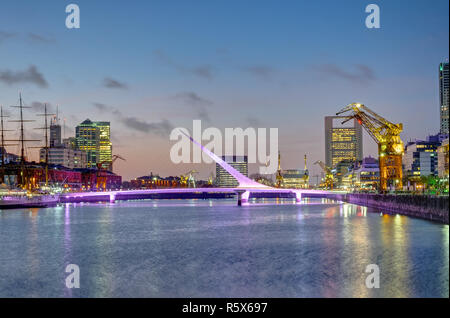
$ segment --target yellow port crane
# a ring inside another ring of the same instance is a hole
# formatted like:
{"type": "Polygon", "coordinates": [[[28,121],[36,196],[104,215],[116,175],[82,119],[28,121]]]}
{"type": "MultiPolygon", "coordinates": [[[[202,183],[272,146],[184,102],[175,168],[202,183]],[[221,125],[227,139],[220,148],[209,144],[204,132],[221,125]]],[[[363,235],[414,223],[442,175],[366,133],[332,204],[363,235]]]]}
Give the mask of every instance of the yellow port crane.
{"type": "Polygon", "coordinates": [[[196,181],[194,175],[194,174],[198,174],[198,171],[194,170],[191,170],[185,174],[180,176],[180,181],[181,185],[185,187],[189,187],[196,188],[196,181]]]}
{"type": "Polygon", "coordinates": [[[313,164],[318,164],[325,173],[325,187],[331,189],[333,189],[334,178],[330,167],[326,166],[320,159],[313,164]]]}
{"type": "Polygon", "coordinates": [[[392,186],[397,190],[402,190],[402,179],[403,175],[402,168],[402,159],[404,151],[403,143],[400,137],[403,127],[402,123],[395,124],[378,115],[363,104],[357,103],[353,103],[348,105],[335,115],[349,114],[342,124],[352,119],[356,119],[360,125],[362,125],[378,145],[379,157],[380,181],[380,190],[385,191],[392,186]]]}
{"type": "Polygon", "coordinates": [[[104,161],[97,163],[97,173],[96,188],[105,190],[107,186],[107,171],[109,170],[104,168],[104,164],[109,163],[110,172],[111,170],[112,172],[112,167],[114,162],[118,159],[125,161],[127,160],[122,157],[123,156],[117,155],[113,155],[111,161],[104,161]]]}
{"type": "Polygon", "coordinates": [[[277,188],[281,188],[283,186],[284,180],[283,175],[282,177],[281,162],[281,155],[279,150],[278,155],[278,167],[276,175],[276,186],[277,188]]]}

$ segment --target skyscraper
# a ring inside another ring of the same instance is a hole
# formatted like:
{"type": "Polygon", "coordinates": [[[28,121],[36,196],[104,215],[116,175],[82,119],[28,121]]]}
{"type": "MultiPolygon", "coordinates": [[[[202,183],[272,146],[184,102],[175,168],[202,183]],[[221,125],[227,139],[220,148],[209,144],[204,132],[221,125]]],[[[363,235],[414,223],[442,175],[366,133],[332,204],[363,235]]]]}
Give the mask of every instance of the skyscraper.
{"type": "MultiPolygon", "coordinates": [[[[216,185],[220,187],[234,187],[238,186],[238,181],[232,176],[224,169],[220,165],[216,163],[216,185]]],[[[244,175],[248,177],[248,160],[247,156],[222,156],[222,160],[223,160],[240,172],[244,175]]]]}
{"type": "Polygon", "coordinates": [[[94,168],[97,164],[101,163],[103,168],[110,170],[112,163],[112,145],[110,141],[110,122],[93,122],[87,118],[86,120],[76,127],[76,142],[77,148],[86,152],[87,156],[87,167],[94,168]]]}
{"type": "Polygon", "coordinates": [[[57,124],[56,122],[52,122],[50,125],[50,139],[49,146],[50,148],[59,147],[62,145],[61,142],[61,125],[57,124]]]}
{"type": "Polygon", "coordinates": [[[439,70],[439,86],[440,108],[440,130],[441,134],[449,134],[449,63],[440,63],[439,70]]]}
{"type": "Polygon", "coordinates": [[[96,122],[97,127],[99,131],[99,148],[98,163],[102,163],[103,168],[112,171],[112,144],[110,140],[110,122],[96,122]]]}
{"type": "Polygon", "coordinates": [[[353,162],[362,160],[363,155],[362,132],[362,128],[355,118],[344,125],[341,124],[346,117],[340,116],[325,116],[325,160],[327,166],[333,168],[342,161],[349,161],[353,162]]]}

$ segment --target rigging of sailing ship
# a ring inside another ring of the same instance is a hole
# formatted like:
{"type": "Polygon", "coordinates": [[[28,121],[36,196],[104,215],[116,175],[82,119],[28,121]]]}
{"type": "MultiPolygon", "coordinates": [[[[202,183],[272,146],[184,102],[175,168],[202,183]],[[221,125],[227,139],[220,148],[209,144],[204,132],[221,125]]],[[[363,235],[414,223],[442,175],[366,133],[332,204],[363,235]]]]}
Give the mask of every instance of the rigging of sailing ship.
{"type": "Polygon", "coordinates": [[[16,122],[20,123],[20,138],[16,140],[4,140],[6,141],[19,142],[21,147],[20,154],[20,184],[19,184],[22,188],[31,190],[28,178],[28,175],[26,167],[25,146],[25,142],[36,142],[42,140],[27,139],[25,138],[24,127],[24,123],[29,122],[34,122],[34,120],[23,119],[23,110],[32,107],[23,105],[22,95],[19,93],[19,105],[14,105],[10,107],[19,109],[20,120],[9,120],[9,122],[16,122]]]}
{"type": "Polygon", "coordinates": [[[49,128],[48,121],[48,117],[53,116],[57,115],[56,114],[48,113],[47,110],[47,104],[44,104],[44,113],[42,114],[37,114],[37,116],[41,116],[44,117],[44,127],[34,128],[44,130],[44,136],[45,142],[44,147],[29,147],[31,148],[35,148],[44,149],[45,151],[45,158],[44,162],[45,168],[45,188],[48,189],[48,168],[49,148],[49,143],[48,132],[49,128]]]}
{"type": "Polygon", "coordinates": [[[4,120],[5,118],[9,118],[11,116],[5,115],[4,116],[3,110],[3,106],[0,106],[0,121],[1,141],[1,167],[5,167],[6,153],[6,146],[17,146],[17,144],[5,144],[5,134],[3,133],[10,131],[14,131],[9,129],[5,129],[4,124],[4,120]]]}

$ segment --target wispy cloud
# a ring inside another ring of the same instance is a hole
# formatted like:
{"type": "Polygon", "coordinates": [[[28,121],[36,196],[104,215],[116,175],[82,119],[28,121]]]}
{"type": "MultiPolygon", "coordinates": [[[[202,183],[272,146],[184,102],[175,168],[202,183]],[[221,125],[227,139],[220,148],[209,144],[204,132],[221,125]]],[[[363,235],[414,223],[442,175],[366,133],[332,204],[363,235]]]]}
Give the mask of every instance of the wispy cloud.
{"type": "Polygon", "coordinates": [[[175,61],[167,55],[164,51],[160,50],[154,50],[153,54],[160,62],[173,68],[178,72],[182,74],[187,74],[194,75],[198,77],[210,80],[214,78],[215,72],[214,67],[208,64],[204,64],[193,67],[187,67],[175,61]]]}
{"type": "Polygon", "coordinates": [[[52,104],[43,102],[35,101],[33,101],[30,106],[32,111],[35,112],[40,113],[44,113],[45,109],[45,105],[47,105],[47,112],[48,114],[55,113],[56,111],[56,109],[52,104]]]}
{"type": "Polygon", "coordinates": [[[8,85],[11,85],[19,83],[27,83],[34,84],[42,88],[45,88],[49,86],[48,83],[42,74],[40,73],[35,65],[31,65],[27,70],[22,71],[0,70],[0,81],[8,85]]]}
{"type": "Polygon", "coordinates": [[[0,43],[6,40],[16,37],[17,35],[18,34],[10,32],[2,31],[0,29],[0,43]]]}
{"type": "Polygon", "coordinates": [[[334,64],[326,64],[324,65],[315,67],[316,70],[324,75],[331,76],[347,80],[351,82],[356,83],[366,84],[376,79],[375,73],[368,65],[358,64],[354,65],[355,71],[351,71],[345,70],[338,66],[334,64]]]}
{"type": "Polygon", "coordinates": [[[181,100],[184,102],[189,105],[209,106],[213,104],[213,102],[198,95],[195,92],[189,91],[185,92],[182,92],[177,94],[172,97],[175,99],[181,100]]]}
{"type": "Polygon", "coordinates": [[[108,88],[119,89],[127,89],[128,87],[128,85],[124,83],[109,77],[105,77],[103,81],[103,85],[108,88]]]}
{"type": "Polygon", "coordinates": [[[27,34],[27,38],[33,42],[47,44],[55,43],[56,41],[55,39],[50,37],[31,32],[27,34]]]}
{"type": "Polygon", "coordinates": [[[264,65],[254,65],[250,66],[242,67],[241,70],[251,75],[265,80],[270,79],[272,78],[275,72],[275,71],[272,67],[264,65]]]}
{"type": "Polygon", "coordinates": [[[198,95],[194,92],[182,92],[173,96],[173,99],[181,101],[187,105],[191,106],[195,110],[197,118],[202,120],[206,122],[211,122],[210,114],[207,108],[213,105],[213,102],[198,95]]]}
{"type": "Polygon", "coordinates": [[[127,127],[141,132],[150,133],[161,136],[168,136],[175,127],[166,119],[164,119],[159,122],[154,123],[150,123],[135,117],[129,117],[123,116],[120,121],[127,127]]]}
{"type": "Polygon", "coordinates": [[[93,103],[93,106],[100,112],[108,112],[113,114],[118,121],[122,123],[126,127],[136,131],[141,132],[152,134],[165,137],[169,135],[172,130],[174,129],[174,125],[167,119],[163,119],[158,122],[148,122],[142,119],[132,116],[127,116],[114,107],[100,103],[93,103]]]}
{"type": "Polygon", "coordinates": [[[249,116],[245,118],[245,122],[251,127],[256,128],[263,127],[263,125],[261,121],[257,118],[253,116],[249,116]]]}
{"type": "Polygon", "coordinates": [[[101,112],[105,112],[111,109],[110,108],[110,107],[104,104],[100,103],[93,103],[93,105],[97,110],[101,112]]]}

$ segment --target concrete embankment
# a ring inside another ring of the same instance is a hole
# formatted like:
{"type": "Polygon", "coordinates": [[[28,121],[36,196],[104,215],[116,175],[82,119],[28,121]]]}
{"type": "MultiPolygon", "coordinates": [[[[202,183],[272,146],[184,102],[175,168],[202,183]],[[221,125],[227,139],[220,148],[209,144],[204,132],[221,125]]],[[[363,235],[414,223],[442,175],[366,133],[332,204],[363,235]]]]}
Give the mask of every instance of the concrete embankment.
{"type": "Polygon", "coordinates": [[[389,214],[399,214],[419,218],[430,220],[446,224],[449,224],[449,196],[435,196],[417,195],[365,194],[358,194],[351,193],[347,194],[327,194],[326,197],[328,198],[369,207],[378,208],[381,212],[389,214]]]}

